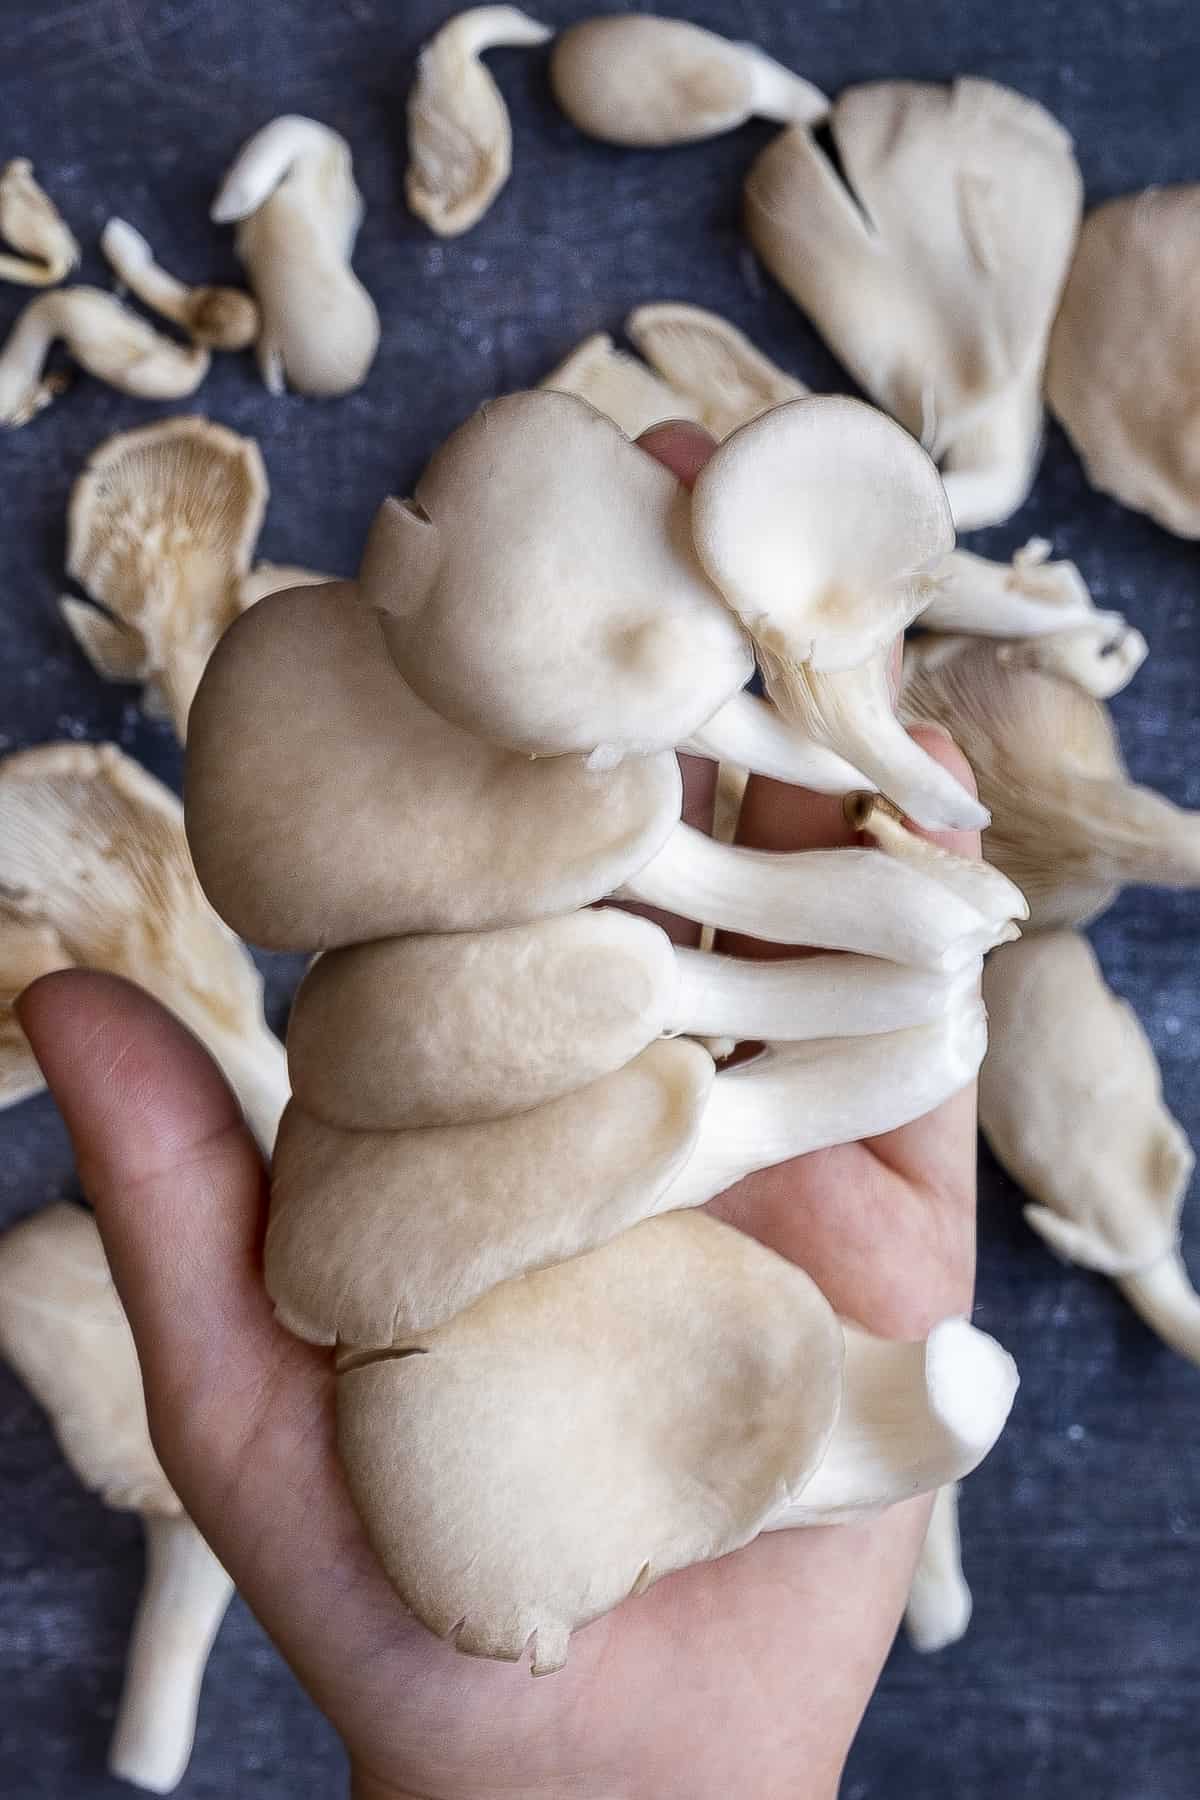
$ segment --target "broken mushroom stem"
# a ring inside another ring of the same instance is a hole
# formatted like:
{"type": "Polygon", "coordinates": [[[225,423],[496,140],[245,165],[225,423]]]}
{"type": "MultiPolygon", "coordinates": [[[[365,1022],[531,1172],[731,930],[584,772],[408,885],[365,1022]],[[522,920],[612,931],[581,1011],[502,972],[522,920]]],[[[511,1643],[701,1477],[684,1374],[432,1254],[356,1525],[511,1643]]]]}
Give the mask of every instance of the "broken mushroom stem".
{"type": "Polygon", "coordinates": [[[959,1641],[968,1629],[973,1609],[973,1599],[962,1569],[958,1513],[958,1483],[950,1482],[938,1488],[910,1588],[904,1619],[906,1631],[913,1648],[923,1654],[933,1654],[959,1641]]]}
{"type": "Polygon", "coordinates": [[[126,393],[146,399],[174,399],[193,393],[209,370],[209,352],[204,347],[185,347],[163,336],[104,290],[79,285],[38,295],[19,316],[0,355],[0,425],[22,426],[50,404],[63,385],[61,377],[43,377],[44,364],[55,342],[61,340],[66,350],[88,373],[126,393]]]}
{"type": "Polygon", "coordinates": [[[690,735],[683,749],[718,762],[817,792],[838,795],[871,788],[871,782],[847,760],[823,744],[815,742],[785,718],[774,704],[745,691],[734,696],[690,735]]]}
{"type": "Polygon", "coordinates": [[[158,265],[147,239],[124,219],[110,217],[101,236],[101,250],[120,281],[146,305],[186,330],[196,343],[227,352],[247,348],[257,337],[259,326],[258,308],[251,296],[235,288],[205,285],[190,287],[158,265]]]}

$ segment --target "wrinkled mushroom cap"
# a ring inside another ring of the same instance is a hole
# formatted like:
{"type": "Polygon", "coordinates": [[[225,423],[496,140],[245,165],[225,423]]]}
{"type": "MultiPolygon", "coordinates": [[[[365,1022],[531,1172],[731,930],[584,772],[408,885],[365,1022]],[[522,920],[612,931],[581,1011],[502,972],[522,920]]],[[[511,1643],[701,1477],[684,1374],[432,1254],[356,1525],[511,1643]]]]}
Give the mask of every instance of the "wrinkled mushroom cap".
{"type": "Polygon", "coordinates": [[[404,1601],[429,1628],[468,1653],[517,1660],[531,1643],[534,1673],[550,1672],[566,1661],[568,1634],[671,1571],[733,1550],[753,1538],[773,1509],[807,1482],[825,1450],[840,1404],[843,1336],[832,1310],[806,1274],[748,1237],[702,1215],[675,1215],[641,1224],[599,1250],[496,1289],[450,1323],[418,1337],[402,1336],[391,1355],[346,1360],[338,1379],[338,1447],[367,1533],[404,1601]]]}
{"type": "Polygon", "coordinates": [[[1200,183],[1149,190],[1103,204],[1086,218],[1053,333],[1047,372],[1047,399],[1082,457],[1091,483],[1183,537],[1200,538],[1200,415],[1196,402],[1200,375],[1200,320],[1195,299],[1200,287],[1200,183]]]}
{"type": "Polygon", "coordinates": [[[589,771],[578,757],[536,761],[491,747],[444,721],[418,700],[397,674],[373,617],[349,582],[267,596],[244,614],[223,638],[206,671],[190,718],[186,794],[189,839],[201,882],[219,912],[242,936],[273,948],[322,949],[382,936],[500,926],[569,911],[609,894],[660,847],[679,818],[682,790],[675,756],[631,759],[608,772],[589,771]]]}
{"type": "Polygon", "coordinates": [[[295,1098],[313,1116],[346,1129],[394,1129],[499,1118],[544,1103],[620,1068],[662,1032],[678,983],[673,948],[660,927],[614,908],[585,908],[575,913],[503,930],[387,939],[328,953],[316,961],[299,990],[288,1023],[288,1059],[295,1098]]]}
{"type": "Polygon", "coordinates": [[[745,683],[754,668],[750,646],[695,560],[688,537],[688,494],[669,471],[626,439],[611,421],[574,396],[539,389],[488,403],[444,444],[420,479],[413,502],[387,501],[371,532],[360,577],[365,602],[380,613],[384,635],[404,679],[440,715],[493,742],[534,753],[650,751],[681,742],[745,683]]]}
{"type": "Polygon", "coordinates": [[[310,1342],[386,1346],[401,1332],[427,1328],[453,1316],[499,1282],[577,1255],[650,1216],[694,1146],[714,1072],[712,1058],[698,1044],[681,1039],[656,1042],[621,1070],[513,1118],[398,1132],[342,1131],[319,1122],[292,1102],[280,1126],[272,1172],[272,1204],[264,1258],[267,1286],[283,1324],[310,1342]]]}
{"type": "Polygon", "coordinates": [[[51,1418],[63,1454],[80,1481],[112,1507],[175,1516],[182,1511],[151,1446],[138,1357],[126,1317],[116,1293],[94,1218],[78,1206],[55,1203],[19,1223],[0,1237],[0,1351],[51,1418]]]}

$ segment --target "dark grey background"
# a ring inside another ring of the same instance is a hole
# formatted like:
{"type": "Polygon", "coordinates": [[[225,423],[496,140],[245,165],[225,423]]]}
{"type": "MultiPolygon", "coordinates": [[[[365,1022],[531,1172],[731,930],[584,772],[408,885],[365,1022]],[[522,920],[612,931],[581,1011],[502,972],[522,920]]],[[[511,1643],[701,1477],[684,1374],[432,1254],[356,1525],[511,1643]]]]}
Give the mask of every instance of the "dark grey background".
{"type": "MultiPolygon", "coordinates": [[[[447,245],[429,238],[403,207],[404,102],[417,46],[444,18],[448,0],[278,0],[0,2],[0,158],[28,154],[87,249],[84,278],[104,281],[95,237],[113,210],[142,227],[169,267],[198,280],[235,276],[229,236],[206,223],[207,204],[238,143],[278,111],[310,112],[349,136],[368,209],[356,264],[383,314],[383,347],[364,392],[337,404],[266,396],[249,358],[220,359],[194,406],[260,440],[274,489],[261,554],[348,572],[379,499],[411,483],[432,446],[485,395],[533,382],[586,331],[617,326],[635,302],[672,297],[718,308],[819,391],[846,384],[799,314],[757,267],[738,230],[739,182],[767,127],[669,153],[623,153],[584,141],[551,108],[542,53],[505,52],[492,60],[514,115],[516,177],[479,229],[447,245]]],[[[1161,1351],[1100,1280],[1058,1266],[1022,1224],[1019,1195],[984,1155],[979,1320],[1018,1356],[1024,1380],[1009,1432],[964,1496],[964,1539],[977,1616],[966,1644],[929,1662],[897,1647],[852,1756],[843,1799],[1196,1800],[1200,1785],[1196,1579],[1200,1573],[1200,1374],[1161,1351]]],[[[1192,0],[809,0],[803,5],[693,0],[696,21],[757,42],[830,91],[869,77],[991,75],[1045,102],[1075,134],[1090,201],[1147,184],[1200,178],[1200,20],[1192,0]]],[[[12,1377],[0,1371],[0,1792],[9,1800],[94,1800],[125,1791],[102,1773],[140,1567],[139,1528],[82,1493],[56,1454],[43,1419],[12,1377]]],[[[130,691],[100,685],[57,620],[67,492],[86,455],[105,433],[185,407],[150,407],[84,379],[46,416],[0,439],[0,750],[68,736],[116,740],[174,784],[180,757],[167,729],[142,720],[130,691]]],[[[976,545],[1005,554],[1036,531],[1080,564],[1100,605],[1122,607],[1150,638],[1152,659],[1115,707],[1132,770],[1179,802],[1200,805],[1198,552],[1091,492],[1055,430],[1035,494],[1020,516],[976,545]]],[[[323,1797],[341,1790],[341,1751],[240,1603],[235,1604],[212,1658],[186,1796],[323,1797]]],[[[1136,1004],[1162,1059],[1169,1103],[1196,1136],[1200,1106],[1192,1075],[1200,1042],[1195,897],[1129,894],[1094,934],[1110,981],[1136,1004]]],[[[0,1120],[0,1225],[76,1187],[55,1111],[43,1098],[0,1120]]],[[[588,6],[560,0],[535,10],[553,25],[587,14],[588,6]]],[[[6,332],[26,296],[1,287],[0,330],[6,332]]],[[[274,1020],[282,1023],[291,969],[273,978],[274,1020]]],[[[1184,1216],[1188,1252],[1200,1268],[1200,1217],[1184,1216]]]]}

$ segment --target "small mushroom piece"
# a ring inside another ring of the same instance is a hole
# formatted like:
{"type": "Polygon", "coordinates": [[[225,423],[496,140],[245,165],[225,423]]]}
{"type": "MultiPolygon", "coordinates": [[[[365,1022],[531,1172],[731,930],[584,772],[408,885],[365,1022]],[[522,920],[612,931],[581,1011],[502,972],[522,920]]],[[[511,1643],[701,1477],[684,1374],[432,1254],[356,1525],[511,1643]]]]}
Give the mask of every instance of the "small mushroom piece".
{"type": "Polygon", "coordinates": [[[959,1526],[958,1483],[948,1483],[937,1490],[926,1534],[912,1580],[904,1621],[906,1631],[913,1648],[923,1654],[933,1654],[959,1641],[967,1632],[973,1609],[973,1599],[962,1569],[959,1526]]]}
{"type": "Polygon", "coordinates": [[[625,330],[643,357],[673,389],[688,397],[688,411],[719,441],[770,408],[807,395],[807,386],[773,364],[745,335],[716,313],[682,303],[660,303],[640,306],[627,318],[625,330]]]}
{"type": "Polygon", "coordinates": [[[566,1660],[570,1634],[675,1569],[727,1554],[801,1507],[831,1457],[837,1472],[823,1487],[840,1512],[911,1495],[933,1466],[974,1467],[1002,1429],[1016,1383],[1011,1361],[998,1346],[960,1321],[929,1347],[885,1344],[841,1323],[808,1275],[754,1240],[700,1214],[644,1222],[600,1249],[495,1289],[451,1322],[373,1353],[344,1352],[337,1379],[339,1450],[360,1515],[389,1576],[416,1617],[463,1652],[516,1661],[530,1648],[533,1673],[551,1673],[566,1660]],[[930,1439],[951,1437],[958,1454],[936,1455],[930,1439]]]}
{"type": "Polygon", "coordinates": [[[11,159],[0,171],[0,238],[20,254],[0,254],[0,279],[27,286],[48,287],[65,280],[82,258],[79,245],[49,197],[34,178],[32,162],[24,158],[11,159]]]}
{"type": "MultiPolygon", "coordinates": [[[[29,979],[52,968],[78,965],[107,970],[140,984],[187,1025],[209,1050],[239,1098],[260,1145],[269,1148],[288,1093],[284,1052],[262,1017],[262,982],[249,958],[208,906],[193,875],[177,798],[115,747],[64,743],[12,754],[0,763],[0,968],[23,961],[29,979]]],[[[5,1035],[16,1032],[10,1009],[5,1009],[5,1035]]]]}
{"type": "Polygon", "coordinates": [[[72,491],[68,518],[67,571],[106,612],[67,597],[60,604],[66,624],[104,679],[146,682],[184,741],[193,696],[214,645],[245,604],[243,589],[263,520],[269,489],[260,453],[254,441],[199,417],[179,417],[108,438],[94,451],[72,491]]]}
{"type": "Polygon", "coordinates": [[[60,1447],[73,1472],[110,1507],[140,1513],[146,1537],[146,1576],[133,1633],[109,1761],[111,1773],[155,1793],[170,1793],[182,1778],[191,1754],[200,1689],[208,1656],[234,1587],[188,1518],[162,1472],[151,1443],[136,1349],[92,1217],[77,1206],[56,1203],[20,1222],[0,1237],[0,1351],[51,1418],[60,1447]]]}
{"type": "Polygon", "coordinates": [[[669,420],[692,419],[699,423],[700,413],[696,404],[677,392],[636,357],[617,349],[608,333],[595,333],[584,340],[540,382],[539,387],[576,396],[613,421],[632,440],[653,426],[669,420]]]}
{"type": "Polygon", "coordinates": [[[194,392],[209,370],[209,352],[201,347],[184,347],[163,336],[109,294],[97,288],[77,285],[40,295],[29,302],[17,320],[0,354],[0,425],[17,427],[28,423],[63,390],[63,378],[43,375],[44,365],[54,343],[60,339],[70,356],[92,375],[123,392],[147,399],[178,399],[194,392]]]}
{"type": "Polygon", "coordinates": [[[987,822],[986,812],[896,721],[889,689],[889,660],[895,637],[920,614],[930,597],[929,573],[954,545],[944,491],[931,460],[906,432],[870,407],[853,400],[823,397],[797,400],[759,417],[721,445],[698,475],[692,500],[692,529],[699,560],[755,642],[770,695],[799,734],[848,760],[922,826],[976,829],[987,822]]]}
{"type": "Polygon", "coordinates": [[[409,165],[405,193],[411,210],[443,238],[463,234],[483,217],[510,176],[512,155],[511,121],[500,90],[479,58],[491,48],[534,46],[549,41],[554,32],[511,5],[491,5],[472,8],[450,18],[422,50],[408,104],[409,165]]]}
{"type": "Polygon", "coordinates": [[[158,266],[146,237],[125,221],[115,217],[108,220],[101,236],[100,248],[119,280],[145,304],[184,329],[195,342],[215,350],[234,351],[245,349],[255,341],[259,328],[258,308],[251,296],[235,288],[216,286],[190,287],[158,266]]]}
{"type": "Polygon", "coordinates": [[[980,1123],[995,1155],[1029,1196],[1025,1219],[1060,1257],[1110,1276],[1155,1333],[1183,1356],[1200,1365],[1200,1303],[1179,1251],[1179,1215],[1195,1161],[1186,1135],[1165,1106],[1155,1054],[1131,1007],[1110,993],[1091,947],[1077,931],[1055,931],[1003,949],[985,971],[985,996],[993,1024],[993,1045],[980,1084],[980,1123]]]}
{"type": "Polygon", "coordinates": [[[1047,400],[1082,458],[1090,483],[1186,539],[1200,537],[1200,436],[1195,403],[1196,368],[1200,362],[1200,329],[1194,299],[1200,280],[1200,183],[1158,188],[1107,202],[1087,216],[1054,327],[1046,378],[1047,400]]]}
{"type": "Polygon", "coordinates": [[[325,1122],[348,1130],[401,1129],[505,1117],[548,1102],[615,1071],[663,1035],[782,1041],[874,1034],[934,1021],[963,1000],[978,976],[978,962],[946,974],[844,954],[755,962],[674,947],[657,924],[606,906],[497,931],[386,939],[325,954],[314,963],[300,988],[289,1021],[287,1058],[298,1105],[325,1122]]]}
{"type": "Polygon", "coordinates": [[[349,266],[363,213],[362,199],[354,180],[350,147],[338,133],[312,119],[285,114],[262,128],[240,149],[213,203],[210,216],[217,224],[237,224],[236,246],[262,313],[256,351],[262,378],[270,393],[281,394],[287,386],[309,396],[341,396],[361,386],[377,351],[380,321],[373,301],[349,266]]]}
{"type": "Polygon", "coordinates": [[[309,1115],[294,1100],[283,1117],[275,1156],[265,1262],[268,1289],[282,1323],[308,1342],[389,1345],[399,1332],[441,1324],[499,1282],[577,1255],[657,1212],[700,1206],[750,1173],[816,1149],[883,1133],[922,1115],[973,1079],[984,1052],[987,1030],[978,997],[965,995],[931,1024],[891,1033],[776,1047],[753,1062],[715,1075],[709,1053],[685,1038],[657,1042],[615,1073],[510,1118],[400,1131],[340,1130],[309,1115]]]}
{"type": "Polygon", "coordinates": [[[1108,709],[1075,681],[1060,680],[1002,646],[983,641],[930,639],[908,646],[900,711],[908,721],[931,720],[950,729],[970,762],[993,820],[983,844],[985,858],[1011,878],[1028,899],[1033,929],[1087,924],[1110,905],[1123,885],[1137,883],[1186,889],[1200,886],[1200,813],[1186,811],[1128,777],[1108,709]]]}
{"type": "Polygon", "coordinates": [[[1069,136],[1043,108],[994,82],[967,78],[946,87],[910,82],[876,82],[844,90],[832,110],[830,125],[843,179],[810,132],[795,126],[776,137],[755,163],[746,185],[746,222],[752,241],[772,273],[811,318],[867,394],[917,436],[942,468],[952,512],[960,530],[1002,521],[1018,508],[1031,485],[1041,440],[1041,383],[1049,333],[1076,242],[1083,189],[1069,136]]]}
{"type": "Polygon", "coordinates": [[[755,116],[783,123],[815,123],[827,115],[830,103],[818,89],[751,45],[732,42],[687,21],[644,15],[612,14],[582,21],[559,34],[550,60],[551,83],[561,108],[581,131],[606,142],[631,146],[662,147],[701,140],[735,129],[755,116]]]}

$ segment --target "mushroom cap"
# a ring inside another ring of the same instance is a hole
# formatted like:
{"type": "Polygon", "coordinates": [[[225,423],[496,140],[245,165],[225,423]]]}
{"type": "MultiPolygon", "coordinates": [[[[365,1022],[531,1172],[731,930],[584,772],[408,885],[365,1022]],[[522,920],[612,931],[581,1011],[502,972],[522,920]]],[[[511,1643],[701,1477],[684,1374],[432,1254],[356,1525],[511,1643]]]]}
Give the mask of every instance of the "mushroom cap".
{"type": "Polygon", "coordinates": [[[236,288],[223,286],[202,286],[194,289],[189,310],[189,330],[196,342],[225,351],[239,351],[255,343],[260,327],[259,307],[251,296],[236,288]]]}
{"type": "Polygon", "coordinates": [[[689,409],[718,441],[770,408],[807,395],[806,386],[771,362],[743,333],[718,314],[691,305],[669,302],[640,306],[629,315],[625,328],[632,342],[666,383],[688,397],[689,409]]]}
{"type": "Polygon", "coordinates": [[[342,1131],[313,1118],[292,1101],[280,1126],[273,1165],[271,1211],[264,1256],[267,1286],[283,1324],[308,1342],[387,1346],[402,1332],[425,1329],[451,1317],[498,1283],[577,1255],[649,1216],[692,1152],[715,1071],[710,1055],[688,1039],[658,1041],[617,1072],[513,1118],[397,1132],[342,1131]]]}
{"type": "Polygon", "coordinates": [[[0,168],[0,239],[28,260],[0,253],[0,279],[38,287],[50,286],[64,280],[81,259],[80,247],[55,206],[35,178],[32,163],[26,158],[15,158],[0,168]]]}
{"type": "Polygon", "coordinates": [[[445,442],[421,477],[413,502],[387,501],[371,531],[360,576],[364,600],[377,611],[397,668],[417,694],[445,718],[493,742],[532,754],[648,752],[680,744],[748,680],[754,666],[750,646],[695,560],[688,531],[689,497],[672,473],[630,442],[611,421],[578,397],[543,389],[490,401],[445,442]]]}
{"type": "Polygon", "coordinates": [[[1183,537],[1200,538],[1200,420],[1196,399],[1200,370],[1200,324],[1195,299],[1200,286],[1200,183],[1148,190],[1108,202],[1088,214],[1053,331],[1047,373],[1047,399],[1083,459],[1090,483],[1183,537]]]}
{"type": "Polygon", "coordinates": [[[94,1218],[78,1206],[56,1202],[22,1221],[0,1236],[0,1351],[50,1416],[64,1457],[84,1485],[98,1492],[109,1507],[178,1516],[182,1509],[162,1470],[151,1445],[139,1364],[130,1328],[116,1293],[94,1218]]]}
{"type": "Polygon", "coordinates": [[[570,1633],[673,1570],[728,1553],[752,1539],[776,1506],[803,1487],[818,1466],[835,1423],[841,1399],[843,1332],[827,1301],[804,1272],[750,1238],[701,1214],[678,1214],[642,1223],[603,1247],[496,1289],[434,1332],[398,1339],[392,1354],[345,1359],[337,1381],[339,1450],[357,1507],[376,1552],[405,1602],[426,1625],[465,1652],[516,1661],[531,1642],[535,1674],[562,1666],[570,1633]]]}
{"type": "Polygon", "coordinates": [[[852,669],[883,649],[915,618],[931,594],[927,574],[953,547],[954,533],[945,493],[932,461],[909,434],[873,408],[852,399],[808,396],[775,408],[735,432],[713,455],[698,476],[692,499],[692,529],[697,552],[708,573],[767,656],[824,670],[852,669]]]}
{"type": "Polygon", "coordinates": [[[577,396],[610,419],[632,440],[659,423],[688,418],[699,420],[699,410],[637,358],[617,348],[608,333],[598,332],[587,337],[541,380],[540,387],[577,396]]]}
{"type": "Polygon", "coordinates": [[[242,936],[276,949],[322,949],[382,936],[503,926],[572,910],[609,894],[656,853],[680,817],[681,785],[674,755],[632,759],[607,772],[590,771],[578,757],[536,761],[488,746],[432,713],[402,681],[384,647],[377,622],[348,582],[269,595],[244,614],[226,634],[208,666],[190,718],[186,790],[189,841],[201,882],[219,912],[242,936]]]}
{"type": "Polygon", "coordinates": [[[606,906],[496,931],[386,939],[328,953],[313,964],[293,1004],[288,1031],[288,1059],[295,1099],[312,1116],[347,1130],[396,1129],[500,1118],[544,1103],[622,1067],[661,1034],[678,982],[674,951],[664,931],[649,921],[606,906]]]}

